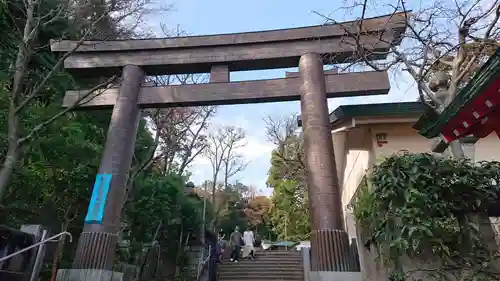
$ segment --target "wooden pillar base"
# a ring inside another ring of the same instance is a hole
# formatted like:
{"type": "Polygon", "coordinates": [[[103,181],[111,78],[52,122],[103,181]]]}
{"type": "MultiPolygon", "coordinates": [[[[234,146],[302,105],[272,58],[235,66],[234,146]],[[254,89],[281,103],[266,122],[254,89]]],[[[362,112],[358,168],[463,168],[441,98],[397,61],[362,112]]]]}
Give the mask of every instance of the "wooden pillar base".
{"type": "Polygon", "coordinates": [[[328,229],[324,230],[314,230],[311,234],[311,245],[312,253],[311,267],[313,271],[354,271],[355,264],[353,258],[349,253],[349,238],[347,232],[341,230],[328,229]]]}
{"type": "Polygon", "coordinates": [[[83,232],[79,238],[77,250],[73,264],[73,269],[102,269],[111,270],[113,266],[116,246],[114,247],[118,241],[116,234],[100,232],[83,232]]]}

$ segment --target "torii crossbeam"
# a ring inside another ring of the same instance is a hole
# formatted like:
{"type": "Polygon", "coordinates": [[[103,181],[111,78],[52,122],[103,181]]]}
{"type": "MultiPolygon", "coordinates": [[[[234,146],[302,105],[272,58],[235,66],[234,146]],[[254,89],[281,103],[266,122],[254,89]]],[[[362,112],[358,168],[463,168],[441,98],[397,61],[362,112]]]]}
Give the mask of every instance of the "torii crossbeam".
{"type": "MultiPolygon", "coordinates": [[[[391,46],[399,44],[400,38],[406,27],[406,15],[402,13],[364,20],[360,31],[358,21],[337,24],[258,32],[159,39],[112,41],[88,41],[80,45],[72,41],[53,41],[51,47],[53,52],[67,52],[76,49],[64,62],[65,69],[78,77],[100,77],[121,74],[123,79],[119,88],[106,90],[99,95],[84,99],[78,106],[83,109],[114,107],[103,154],[83,232],[80,237],[73,267],[77,269],[93,269],[112,270],[128,173],[131,164],[141,108],[189,106],[216,104],[240,104],[262,102],[300,100],[306,160],[308,171],[307,182],[312,225],[311,241],[314,271],[349,271],[351,267],[348,257],[348,238],[344,229],[339,186],[336,174],[333,146],[328,117],[327,98],[388,93],[389,85],[387,72],[371,72],[338,74],[333,71],[324,72],[323,65],[348,62],[358,59],[355,43],[361,43],[366,51],[372,54],[364,59],[384,59],[391,46]],[[186,74],[210,72],[210,83],[205,84],[156,87],[140,87],[146,75],[186,74]],[[229,71],[253,70],[291,67],[299,66],[299,73],[287,73],[287,78],[255,81],[230,82],[229,71]],[[359,41],[345,35],[353,33],[360,34],[359,41]]],[[[72,106],[85,91],[67,91],[63,106],[72,106]]]]}

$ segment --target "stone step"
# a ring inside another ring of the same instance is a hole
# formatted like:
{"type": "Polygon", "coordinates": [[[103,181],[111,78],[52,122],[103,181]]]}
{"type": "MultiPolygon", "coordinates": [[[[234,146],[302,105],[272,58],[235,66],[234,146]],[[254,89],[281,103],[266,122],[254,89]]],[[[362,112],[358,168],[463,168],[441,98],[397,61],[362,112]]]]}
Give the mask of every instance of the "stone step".
{"type": "Polygon", "coordinates": [[[235,265],[233,266],[227,266],[219,267],[218,271],[220,272],[239,271],[245,270],[256,271],[264,271],[268,270],[275,271],[293,271],[302,272],[303,270],[303,265],[295,266],[271,265],[269,265],[264,267],[257,265],[235,265]]]}
{"type": "Polygon", "coordinates": [[[302,276],[296,276],[276,275],[270,275],[250,276],[246,276],[234,275],[236,276],[219,277],[218,281],[219,279],[220,281],[235,280],[259,280],[257,281],[275,280],[300,281],[304,281],[304,277],[302,276]]]}
{"type": "MultiPolygon", "coordinates": [[[[275,263],[284,262],[302,262],[302,259],[294,258],[283,258],[283,259],[272,257],[268,257],[254,256],[256,257],[252,260],[239,258],[241,259],[237,260],[240,262],[277,262],[275,263]]],[[[227,259],[228,261],[231,259],[227,259]]],[[[226,260],[225,258],[224,261],[226,260]]]]}
{"type": "Polygon", "coordinates": [[[286,265],[280,264],[266,264],[264,265],[255,263],[253,264],[236,264],[224,265],[219,267],[219,271],[229,271],[248,270],[252,270],[252,271],[256,270],[260,271],[271,270],[293,270],[302,271],[303,269],[303,265],[301,264],[290,264],[286,265]]]}
{"type": "Polygon", "coordinates": [[[242,279],[249,280],[247,279],[256,280],[278,279],[289,280],[303,280],[303,272],[294,271],[290,271],[282,270],[284,271],[264,272],[253,272],[249,271],[235,272],[219,272],[219,280],[244,280],[242,279]]]}
{"type": "Polygon", "coordinates": [[[258,276],[244,276],[240,275],[226,276],[219,276],[218,279],[219,281],[236,280],[257,280],[261,281],[266,280],[294,280],[303,281],[304,277],[303,276],[295,275],[262,275],[262,274],[258,276]]]}
{"type": "MultiPolygon", "coordinates": [[[[244,260],[240,260],[239,259],[238,264],[251,264],[270,265],[294,265],[301,264],[304,262],[301,260],[259,260],[257,257],[255,260],[251,261],[244,260]]],[[[229,260],[223,260],[222,264],[232,264],[234,263],[229,260]]]]}
{"type": "MultiPolygon", "coordinates": [[[[259,277],[261,278],[253,279],[244,279],[242,280],[248,281],[304,281],[304,278],[293,278],[291,279],[287,277],[286,278],[278,277],[259,277]]],[[[241,279],[237,278],[223,279],[219,279],[219,281],[240,281],[241,279]]]]}
{"type": "MultiPolygon", "coordinates": [[[[263,264],[261,265],[268,264],[274,265],[278,264],[289,265],[287,264],[293,265],[302,264],[302,260],[296,260],[288,259],[289,260],[282,259],[263,259],[259,257],[257,257],[253,260],[243,260],[243,259],[238,261],[238,264],[263,264]]],[[[234,263],[229,260],[223,260],[223,265],[228,264],[232,264],[234,263]]]]}
{"type": "Polygon", "coordinates": [[[296,255],[301,256],[302,254],[301,252],[295,251],[261,251],[257,250],[256,253],[270,255],[296,255]]]}
{"type": "Polygon", "coordinates": [[[281,256],[262,255],[257,254],[254,256],[256,260],[258,257],[259,259],[266,260],[300,260],[304,259],[302,257],[294,256],[285,256],[279,257],[281,256]]]}
{"type": "Polygon", "coordinates": [[[266,256],[286,257],[301,257],[303,256],[299,253],[273,253],[259,252],[254,253],[257,255],[266,256]]]}
{"type": "Polygon", "coordinates": [[[303,275],[303,269],[293,269],[277,268],[271,269],[273,268],[267,268],[265,269],[241,269],[223,270],[219,271],[219,275],[221,276],[234,275],[248,275],[263,276],[267,276],[267,274],[273,274],[277,275],[282,274],[287,275],[292,274],[299,275],[303,275]]]}
{"type": "Polygon", "coordinates": [[[302,256],[296,255],[273,255],[269,254],[255,253],[255,257],[271,258],[278,259],[302,259],[302,256]]]}
{"type": "Polygon", "coordinates": [[[256,251],[255,256],[269,257],[282,258],[302,258],[302,256],[301,254],[291,253],[282,253],[284,254],[278,253],[269,253],[261,252],[257,252],[256,251]]]}
{"type": "Polygon", "coordinates": [[[260,262],[256,261],[248,262],[241,262],[236,263],[228,261],[224,262],[220,265],[221,269],[223,267],[243,267],[247,266],[248,267],[261,267],[265,266],[266,267],[274,267],[278,266],[283,267],[288,267],[286,268],[293,267],[302,266],[303,262],[292,262],[288,261],[284,262],[264,262],[260,261],[260,262]]]}
{"type": "Polygon", "coordinates": [[[243,262],[241,261],[237,263],[232,262],[228,261],[221,264],[219,268],[234,267],[284,267],[289,268],[298,267],[302,267],[302,262],[298,261],[291,262],[291,261],[278,262],[274,262],[260,261],[254,260],[256,261],[247,262],[243,262]]]}

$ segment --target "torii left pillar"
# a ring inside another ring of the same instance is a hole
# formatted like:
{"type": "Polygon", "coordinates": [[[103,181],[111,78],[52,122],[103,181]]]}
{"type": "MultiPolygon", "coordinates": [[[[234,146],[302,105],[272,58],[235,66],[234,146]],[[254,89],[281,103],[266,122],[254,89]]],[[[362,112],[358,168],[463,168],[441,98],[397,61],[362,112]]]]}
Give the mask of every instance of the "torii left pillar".
{"type": "Polygon", "coordinates": [[[301,80],[301,109],[302,125],[304,136],[304,148],[307,171],[308,196],[311,221],[311,239],[312,271],[351,271],[354,265],[348,250],[349,246],[349,239],[344,227],[341,200],[341,192],[338,180],[330,125],[326,91],[325,78],[321,56],[315,53],[309,53],[302,56],[299,61],[299,69],[301,80]]]}
{"type": "Polygon", "coordinates": [[[144,72],[140,67],[133,65],[128,65],[123,68],[120,90],[113,110],[98,174],[95,183],[83,231],[79,239],[75,258],[73,262],[73,269],[100,270],[111,271],[113,267],[120,228],[120,218],[125,199],[128,176],[133,156],[137,132],[140,119],[140,109],[138,105],[138,99],[141,86],[145,76],[144,72]]]}

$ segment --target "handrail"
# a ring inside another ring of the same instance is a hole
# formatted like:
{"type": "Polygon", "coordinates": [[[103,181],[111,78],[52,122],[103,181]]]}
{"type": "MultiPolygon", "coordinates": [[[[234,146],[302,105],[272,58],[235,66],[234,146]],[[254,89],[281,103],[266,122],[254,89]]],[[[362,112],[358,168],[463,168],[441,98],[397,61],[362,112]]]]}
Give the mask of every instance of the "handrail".
{"type": "Polygon", "coordinates": [[[64,235],[65,235],[69,236],[69,240],[70,244],[72,241],[72,237],[71,233],[67,232],[62,232],[58,234],[46,239],[39,242],[30,246],[13,253],[4,257],[0,258],[0,262],[2,262],[11,258],[17,255],[37,247],[48,242],[56,242],[52,240],[64,235]]]}
{"type": "Polygon", "coordinates": [[[203,255],[199,260],[197,270],[197,276],[196,280],[199,281],[199,280],[202,275],[203,271],[208,263],[212,256],[212,247],[213,246],[209,245],[208,250],[208,255],[204,260],[203,255]]]}

